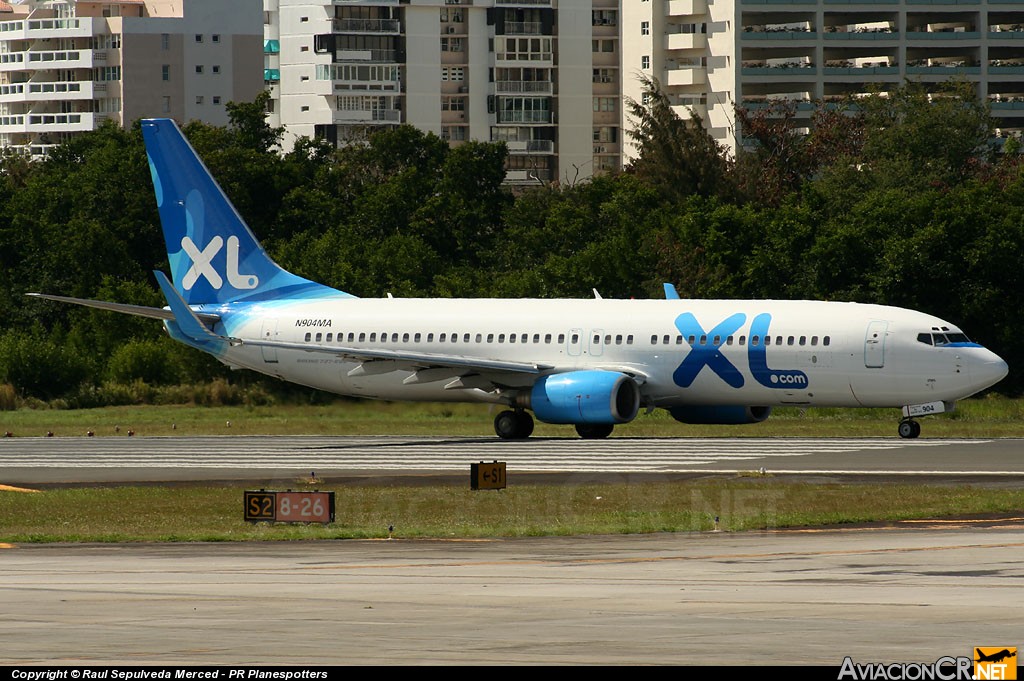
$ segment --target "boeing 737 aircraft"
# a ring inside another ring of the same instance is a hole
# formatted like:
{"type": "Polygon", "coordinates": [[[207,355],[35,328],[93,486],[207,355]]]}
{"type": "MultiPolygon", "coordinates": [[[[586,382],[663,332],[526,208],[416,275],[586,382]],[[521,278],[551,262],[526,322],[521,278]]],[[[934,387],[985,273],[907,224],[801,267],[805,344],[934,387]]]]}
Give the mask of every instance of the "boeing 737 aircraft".
{"type": "Polygon", "coordinates": [[[641,409],[663,408],[682,423],[742,424],[764,421],[774,406],[902,407],[899,435],[911,439],[921,432],[917,417],[949,411],[957,401],[999,382],[1008,372],[1006,363],[953,325],[930,315],[896,307],[836,302],[752,300],[684,300],[667,284],[665,300],[573,300],[499,299],[361,299],[284,271],[268,256],[172,120],[143,120],[142,127],[173,278],[154,273],[169,305],[162,309],[38,294],[45,298],[160,319],[173,339],[209,353],[231,367],[243,367],[338,394],[388,400],[483,402],[507,406],[493,421],[498,436],[509,439],[530,437],[536,419],[553,424],[573,424],[582,438],[607,438],[615,425],[631,422],[641,409]]]}

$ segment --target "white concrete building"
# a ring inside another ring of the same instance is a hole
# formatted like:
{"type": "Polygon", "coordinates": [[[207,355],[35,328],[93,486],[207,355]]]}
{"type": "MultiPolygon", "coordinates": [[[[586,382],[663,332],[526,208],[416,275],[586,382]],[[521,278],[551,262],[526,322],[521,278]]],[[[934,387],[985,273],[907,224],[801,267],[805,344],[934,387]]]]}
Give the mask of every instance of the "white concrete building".
{"type": "Polygon", "coordinates": [[[800,116],[810,117],[813,100],[842,99],[846,94],[867,92],[871,86],[899,85],[906,80],[936,83],[960,76],[975,84],[978,96],[989,100],[1002,134],[1019,134],[1024,125],[1024,3],[999,0],[679,0],[622,0],[622,93],[637,100],[642,94],[636,75],[639,71],[659,79],[682,116],[689,106],[701,114],[713,136],[733,150],[743,137],[735,122],[735,105],[764,106],[772,97],[797,100],[800,116]]]}
{"type": "Polygon", "coordinates": [[[621,107],[619,59],[619,1],[613,0],[264,0],[266,80],[273,97],[272,124],[286,126],[287,144],[299,136],[318,136],[338,143],[364,136],[370,128],[408,123],[457,144],[464,140],[504,140],[510,148],[507,180],[512,183],[571,182],[591,176],[595,171],[619,169],[621,156],[621,107]]]}
{"type": "Polygon", "coordinates": [[[259,5],[249,0],[9,0],[0,2],[0,147],[16,147],[37,156],[76,134],[94,129],[108,119],[127,126],[140,118],[154,116],[172,117],[181,122],[198,119],[217,125],[227,124],[225,105],[230,101],[251,101],[265,88],[261,69],[262,25],[259,5]]]}

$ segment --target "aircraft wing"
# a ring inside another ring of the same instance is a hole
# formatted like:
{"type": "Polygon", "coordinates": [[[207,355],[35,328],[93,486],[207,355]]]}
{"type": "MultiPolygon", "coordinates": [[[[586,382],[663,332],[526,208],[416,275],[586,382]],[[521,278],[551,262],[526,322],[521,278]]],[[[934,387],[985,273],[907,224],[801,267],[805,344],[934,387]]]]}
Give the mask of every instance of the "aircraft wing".
{"type": "MultiPolygon", "coordinates": [[[[170,320],[176,320],[175,314],[169,309],[127,304],[38,293],[27,293],[26,295],[37,298],[73,304],[116,312],[155,319],[170,320]]],[[[221,318],[217,315],[208,313],[194,312],[196,316],[206,324],[214,324],[221,318]]]]}
{"type": "MultiPolygon", "coordinates": [[[[342,358],[366,362],[389,361],[407,368],[420,368],[424,369],[446,367],[479,371],[498,371],[531,374],[540,374],[556,369],[554,365],[506,360],[488,359],[436,353],[426,353],[384,349],[373,349],[258,340],[231,339],[234,345],[246,345],[332,354],[342,358]]],[[[401,367],[395,366],[395,370],[401,367]]]]}

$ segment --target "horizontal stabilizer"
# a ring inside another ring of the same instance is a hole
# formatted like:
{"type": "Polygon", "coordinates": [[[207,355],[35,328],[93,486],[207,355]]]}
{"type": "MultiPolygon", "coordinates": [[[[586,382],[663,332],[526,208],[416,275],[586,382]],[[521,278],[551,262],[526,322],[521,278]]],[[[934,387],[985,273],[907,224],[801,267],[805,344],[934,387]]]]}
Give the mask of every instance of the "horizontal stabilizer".
{"type": "MultiPolygon", "coordinates": [[[[144,306],[62,296],[38,293],[27,293],[26,295],[37,298],[67,303],[143,317],[166,320],[175,320],[174,312],[166,308],[159,308],[144,306]]],[[[212,324],[218,322],[220,317],[214,314],[194,312],[193,314],[205,323],[212,324]]]]}

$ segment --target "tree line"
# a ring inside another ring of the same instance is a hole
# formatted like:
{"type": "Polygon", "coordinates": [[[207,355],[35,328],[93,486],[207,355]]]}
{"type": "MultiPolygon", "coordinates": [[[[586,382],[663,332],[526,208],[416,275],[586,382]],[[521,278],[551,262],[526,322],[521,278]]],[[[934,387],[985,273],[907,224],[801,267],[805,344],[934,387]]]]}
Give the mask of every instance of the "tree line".
{"type": "MultiPolygon", "coordinates": [[[[404,126],[371,134],[367,142],[338,149],[321,140],[301,139],[289,153],[280,152],[281,131],[266,124],[263,99],[229,106],[230,124],[223,128],[192,121],[182,129],[274,260],[295,273],[360,296],[577,297],[662,297],[661,282],[674,282],[683,297],[822,299],[878,303],[918,309],[948,319],[1008,360],[1012,374],[998,389],[1015,394],[1024,388],[1024,334],[1015,302],[1024,288],[1024,163],[1015,140],[996,148],[992,118],[967,83],[948,83],[931,92],[918,83],[840,103],[817,103],[807,135],[796,104],[781,102],[736,111],[746,144],[731,155],[705,132],[698,117],[680,120],[656,81],[647,81],[645,103],[628,102],[638,156],[625,171],[567,185],[549,184],[513,191],[504,185],[505,144],[470,141],[453,147],[435,135],[404,126]]],[[[266,399],[307,393],[244,372],[234,375],[216,361],[165,338],[158,322],[26,298],[28,291],[163,306],[151,270],[169,269],[139,125],[125,129],[110,124],[68,141],[39,163],[7,152],[0,160],[0,379],[21,403],[41,398],[77,407],[154,400],[202,400],[210,392],[181,389],[216,381],[221,399],[266,399]]]]}

